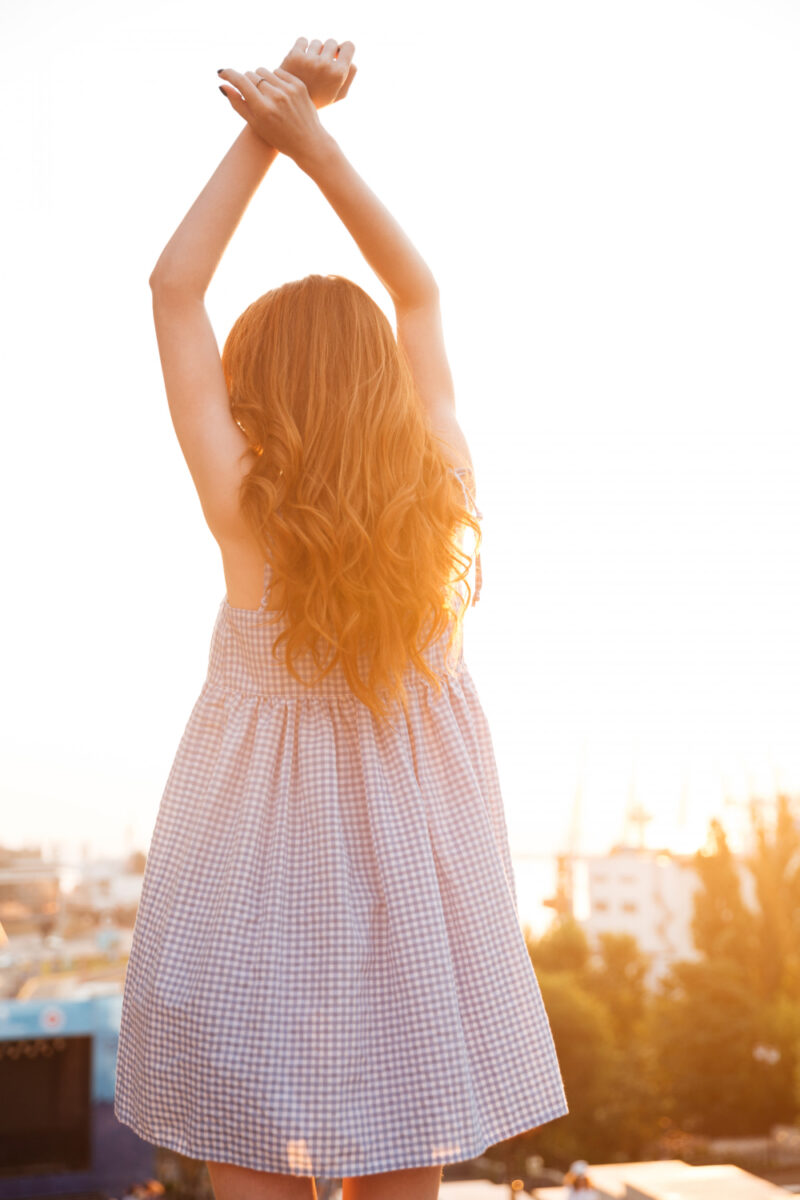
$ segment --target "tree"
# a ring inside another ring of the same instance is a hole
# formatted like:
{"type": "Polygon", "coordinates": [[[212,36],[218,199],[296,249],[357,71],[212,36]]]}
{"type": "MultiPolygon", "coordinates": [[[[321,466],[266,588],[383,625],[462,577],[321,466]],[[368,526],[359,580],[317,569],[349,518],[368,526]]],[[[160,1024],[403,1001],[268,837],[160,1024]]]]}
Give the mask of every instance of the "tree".
{"type": "Polygon", "coordinates": [[[537,942],[529,942],[529,951],[539,979],[557,1051],[570,1113],[530,1136],[528,1152],[540,1154],[565,1166],[577,1156],[603,1161],[632,1159],[657,1133],[658,1101],[652,1078],[652,1054],[641,1036],[642,1017],[647,1001],[646,985],[647,959],[631,936],[608,934],[600,938],[597,950],[593,954],[583,929],[571,918],[558,919],[537,942]]]}
{"type": "Polygon", "coordinates": [[[665,1098],[665,1113],[686,1131],[710,1136],[764,1134],[772,1124],[792,1118],[791,1071],[775,1071],[779,1063],[772,1052],[776,1026],[736,962],[729,957],[716,960],[678,961],[661,981],[649,1014],[649,1039],[656,1051],[659,1087],[665,1098]]]}
{"type": "Polygon", "coordinates": [[[754,880],[758,906],[757,977],[761,994],[766,1000],[774,1000],[780,993],[800,1000],[800,828],[792,815],[788,796],[779,795],[777,799],[774,828],[772,834],[754,807],[752,813],[755,849],[748,861],[754,880]]]}
{"type": "Polygon", "coordinates": [[[647,997],[647,978],[650,956],[642,951],[634,936],[628,933],[601,932],[598,939],[598,948],[589,961],[585,987],[605,1004],[611,1019],[617,1044],[624,1047],[639,1027],[645,1012],[647,997]]]}
{"type": "Polygon", "coordinates": [[[530,1151],[565,1166],[576,1157],[595,1159],[604,1157],[609,1140],[605,1107],[609,1097],[614,1095],[618,1084],[615,1071],[614,1040],[610,1019],[603,1003],[588,994],[570,971],[540,971],[538,976],[559,1060],[569,1111],[567,1116],[544,1126],[531,1135],[530,1151]]]}
{"type": "Polygon", "coordinates": [[[745,861],[754,884],[756,907],[750,910],[743,900],[739,875],[721,823],[715,818],[710,822],[709,849],[696,853],[694,863],[700,877],[700,887],[695,894],[692,930],[696,948],[710,961],[725,960],[735,965],[766,1005],[783,993],[800,1000],[800,826],[792,812],[789,797],[779,794],[776,800],[775,821],[771,830],[754,804],[751,809],[754,848],[745,861]]]}
{"type": "Polygon", "coordinates": [[[700,879],[700,886],[695,893],[693,902],[692,933],[695,946],[704,957],[712,961],[726,960],[738,966],[743,975],[752,977],[757,955],[757,925],[755,915],[747,908],[742,897],[740,877],[721,822],[716,818],[711,819],[709,833],[709,848],[695,852],[694,865],[700,879]]]}
{"type": "Polygon", "coordinates": [[[590,949],[587,937],[581,925],[571,917],[564,917],[554,921],[539,939],[528,941],[528,949],[536,971],[557,971],[570,970],[581,976],[586,969],[590,955],[590,949]]]}

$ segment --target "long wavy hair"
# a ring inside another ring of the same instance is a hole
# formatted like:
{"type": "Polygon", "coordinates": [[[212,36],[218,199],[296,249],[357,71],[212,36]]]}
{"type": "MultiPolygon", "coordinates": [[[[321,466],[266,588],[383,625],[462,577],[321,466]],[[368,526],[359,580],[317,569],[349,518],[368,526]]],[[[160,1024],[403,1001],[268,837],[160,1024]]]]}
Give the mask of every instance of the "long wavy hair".
{"type": "Polygon", "coordinates": [[[234,322],[221,355],[233,415],[257,457],[240,487],[240,507],[269,564],[267,619],[284,624],[272,650],[284,644],[286,665],[296,679],[308,683],[295,666],[301,656],[310,655],[317,672],[315,683],[340,663],[352,692],[380,716],[394,697],[407,709],[406,672],[410,663],[439,690],[442,682],[425,657],[425,648],[447,634],[447,653],[461,639],[461,623],[471,595],[468,574],[481,539],[480,527],[427,419],[407,361],[382,310],[362,288],[342,276],[313,274],[273,289],[254,301],[234,322]],[[468,528],[474,535],[472,554],[466,547],[468,528]],[[358,669],[367,663],[366,679],[358,669]]]}

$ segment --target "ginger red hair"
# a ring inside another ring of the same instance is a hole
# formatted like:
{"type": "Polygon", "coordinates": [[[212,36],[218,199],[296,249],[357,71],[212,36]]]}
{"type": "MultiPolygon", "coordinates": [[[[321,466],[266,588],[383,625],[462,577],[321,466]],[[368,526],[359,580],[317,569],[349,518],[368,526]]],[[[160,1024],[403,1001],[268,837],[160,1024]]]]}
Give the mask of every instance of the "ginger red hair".
{"type": "Polygon", "coordinates": [[[480,526],[465,502],[464,491],[428,421],[408,364],[383,311],[361,287],[338,275],[311,275],[271,290],[252,303],[235,322],[224,344],[222,362],[233,414],[258,457],[241,484],[240,505],[269,565],[269,612],[284,625],[273,646],[284,645],[286,667],[299,679],[294,660],[309,653],[320,679],[340,663],[353,693],[379,715],[387,712],[386,700],[396,696],[406,706],[404,677],[410,663],[438,688],[441,682],[424,657],[425,648],[446,634],[448,649],[460,639],[461,622],[471,594],[468,573],[480,543],[480,526]],[[463,548],[468,527],[475,535],[473,555],[463,548]],[[358,672],[365,650],[370,664],[367,679],[358,672]]]}

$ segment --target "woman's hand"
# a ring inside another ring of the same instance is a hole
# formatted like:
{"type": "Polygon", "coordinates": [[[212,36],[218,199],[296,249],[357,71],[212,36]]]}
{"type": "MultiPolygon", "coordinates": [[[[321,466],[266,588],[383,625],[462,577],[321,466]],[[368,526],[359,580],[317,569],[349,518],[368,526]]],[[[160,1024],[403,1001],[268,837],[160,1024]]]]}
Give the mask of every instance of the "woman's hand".
{"type": "MultiPolygon", "coordinates": [[[[317,110],[345,97],[358,68],[352,62],[355,49],[353,42],[338,43],[333,39],[328,39],[324,44],[317,38],[309,44],[307,39],[300,37],[281,63],[283,69],[295,75],[304,82],[317,110]]],[[[257,68],[257,74],[264,74],[264,68],[257,68]]]]}
{"type": "Polygon", "coordinates": [[[328,138],[305,83],[298,77],[280,67],[273,73],[261,67],[258,73],[250,72],[242,74],[232,69],[222,69],[217,73],[237,90],[220,88],[232,106],[267,144],[298,162],[309,158],[328,138]]]}

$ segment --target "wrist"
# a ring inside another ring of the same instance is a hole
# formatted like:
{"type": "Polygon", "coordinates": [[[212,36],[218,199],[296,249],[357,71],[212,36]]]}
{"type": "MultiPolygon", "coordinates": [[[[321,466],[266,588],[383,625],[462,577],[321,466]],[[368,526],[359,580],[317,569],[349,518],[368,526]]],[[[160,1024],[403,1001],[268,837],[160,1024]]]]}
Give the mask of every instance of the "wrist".
{"type": "Polygon", "coordinates": [[[321,129],[320,133],[299,153],[293,157],[298,166],[313,179],[325,171],[327,165],[334,160],[340,152],[338,144],[331,134],[326,129],[321,129]]]}
{"type": "Polygon", "coordinates": [[[278,151],[269,143],[246,121],[240,136],[244,144],[248,145],[252,153],[260,158],[268,167],[278,155],[278,151]]]}

